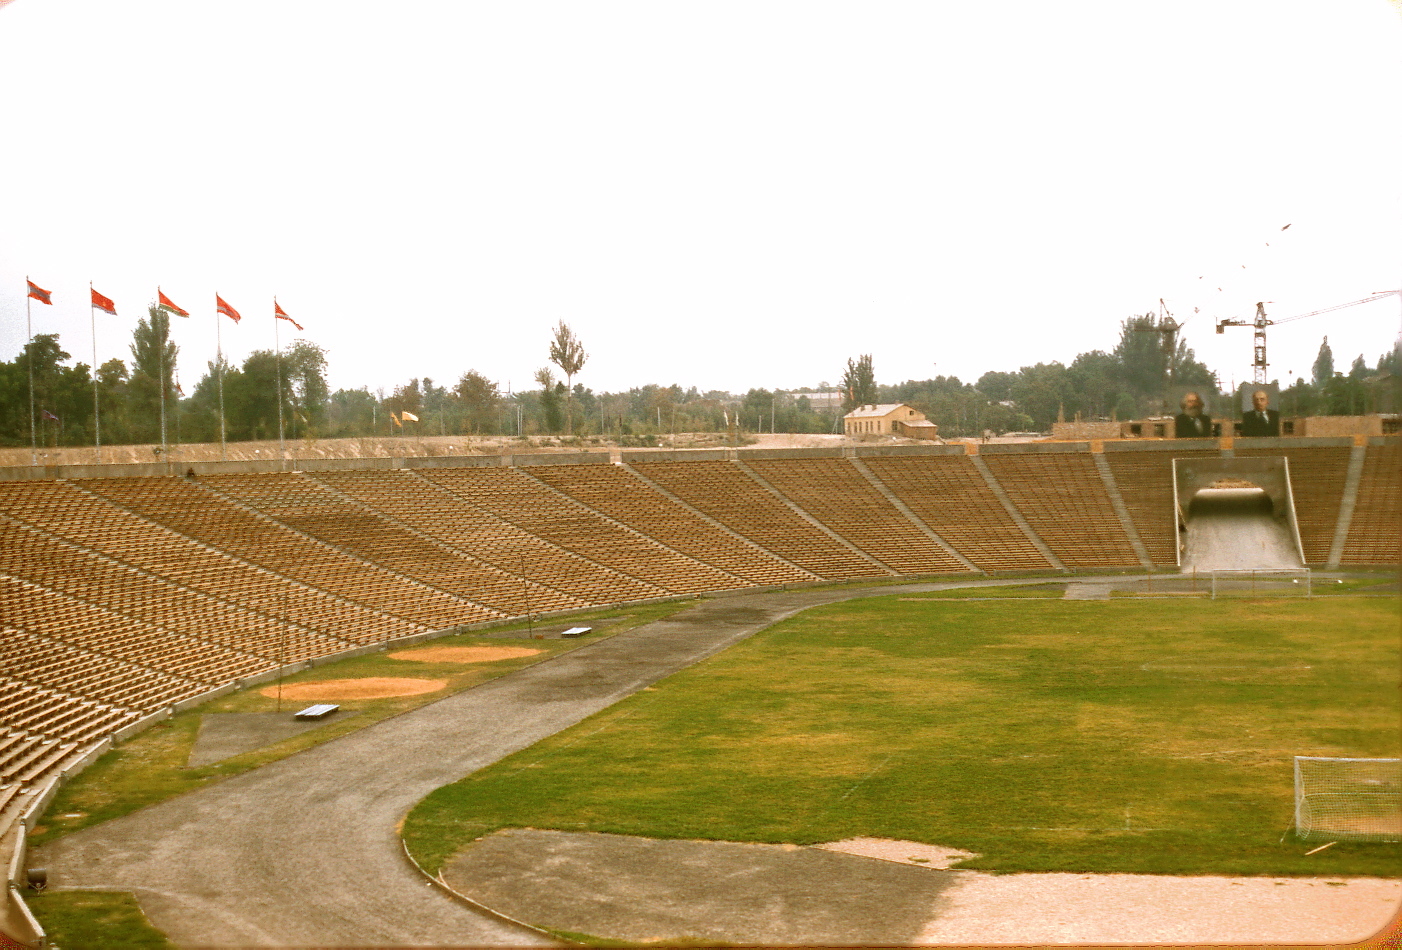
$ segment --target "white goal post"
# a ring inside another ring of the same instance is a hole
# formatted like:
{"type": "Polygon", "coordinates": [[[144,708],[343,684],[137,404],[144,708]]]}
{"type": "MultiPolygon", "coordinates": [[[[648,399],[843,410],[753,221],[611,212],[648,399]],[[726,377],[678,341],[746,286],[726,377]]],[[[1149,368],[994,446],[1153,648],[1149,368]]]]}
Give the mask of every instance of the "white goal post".
{"type": "Polygon", "coordinates": [[[1295,831],[1299,838],[1328,838],[1336,840],[1359,840],[1392,841],[1402,840],[1402,758],[1342,758],[1295,756],[1294,763],[1295,802],[1295,831]]]}

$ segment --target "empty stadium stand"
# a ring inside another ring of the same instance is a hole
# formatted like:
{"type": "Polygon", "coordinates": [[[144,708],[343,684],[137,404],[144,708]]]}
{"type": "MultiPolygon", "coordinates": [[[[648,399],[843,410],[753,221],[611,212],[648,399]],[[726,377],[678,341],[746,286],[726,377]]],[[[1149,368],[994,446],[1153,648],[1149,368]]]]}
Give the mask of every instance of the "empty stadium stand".
{"type": "Polygon", "coordinates": [[[1025,452],[985,451],[980,456],[1028,524],[1054,554],[1070,569],[1100,569],[1138,565],[1138,559],[1088,451],[1025,452]]]}
{"type": "Polygon", "coordinates": [[[865,458],[864,462],[883,484],[939,536],[982,571],[1050,570],[1052,566],[1010,517],[968,457],[961,453],[890,456],[865,458]]]}
{"type": "Polygon", "coordinates": [[[151,714],[229,683],[273,675],[286,666],[367,646],[530,614],[781,585],[978,571],[1123,570],[1173,569],[1177,539],[1173,502],[1173,458],[1287,457],[1299,530],[1309,564],[1397,564],[1402,530],[1402,461],[1396,436],[1356,445],[1350,439],[1299,439],[990,446],[970,447],[673,453],[629,452],[615,465],[602,456],[399,460],[393,466],[321,462],[301,472],[279,471],[280,463],[205,463],[189,478],[149,468],[64,478],[62,471],[9,470],[0,474],[0,834],[28,794],[93,745],[151,714]]]}
{"type": "Polygon", "coordinates": [[[1395,564],[1402,560],[1402,532],[1398,529],[1402,520],[1402,450],[1395,439],[1387,443],[1369,445],[1365,455],[1354,509],[1341,558],[1345,563],[1395,564]]]}

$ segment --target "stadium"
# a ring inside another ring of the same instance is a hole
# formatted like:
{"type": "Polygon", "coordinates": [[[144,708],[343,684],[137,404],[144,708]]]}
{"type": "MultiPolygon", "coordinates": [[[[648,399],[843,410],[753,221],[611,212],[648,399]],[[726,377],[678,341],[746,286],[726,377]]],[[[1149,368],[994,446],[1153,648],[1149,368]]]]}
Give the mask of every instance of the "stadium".
{"type": "MultiPolygon", "coordinates": [[[[559,750],[609,727],[609,716],[679,671],[781,672],[756,635],[811,610],[861,601],[877,612],[864,622],[900,628],[904,601],[971,590],[1090,598],[1116,610],[1121,593],[1185,608],[1183,624],[1202,624],[1232,603],[1265,616],[1281,604],[1319,600],[1324,580],[1377,585],[1395,628],[1395,570],[1402,557],[1402,463],[1397,436],[844,446],[819,449],[612,450],[566,454],[303,461],[295,472],[276,461],[1,470],[0,825],[9,882],[0,946],[41,947],[47,936],[30,905],[69,893],[126,891],[176,945],[367,946],[537,945],[575,941],[786,943],[967,943],[969,934],[935,929],[844,932],[836,921],[857,914],[845,884],[851,865],[790,868],[820,897],[777,918],[832,919],[829,932],[766,928],[739,935],[652,921],[653,930],[596,929],[481,884],[469,862],[529,856],[502,887],[574,896],[571,882],[540,877],[541,867],[571,866],[595,889],[629,878],[629,861],[699,862],[733,886],[717,901],[738,900],[754,870],[716,870],[730,857],[570,852],[578,840],[440,830],[415,802],[505,758],[512,774],[569,757],[536,744],[582,723],[559,750]],[[516,665],[458,680],[441,671],[454,690],[371,715],[370,692],[352,693],[326,723],[251,739],[207,760],[200,787],[114,809],[113,836],[73,789],[106,781],[122,751],[184,729],[193,744],[203,709],[291,720],[324,681],[377,677],[394,654],[431,647],[490,651],[516,665]]],[[[880,783],[858,779],[813,814],[814,827],[929,849],[862,879],[869,904],[905,921],[950,906],[939,841],[903,839],[846,810],[880,783]],[[920,907],[893,909],[892,894],[917,895],[920,907]]],[[[1348,827],[1321,826],[1317,841],[1295,816],[1294,863],[1184,866],[1172,872],[1395,877],[1396,783],[1387,772],[1388,803],[1350,851],[1348,827]]],[[[806,847],[827,837],[770,829],[770,817],[718,816],[711,836],[701,805],[671,833],[623,842],[746,842],[745,862],[770,846],[812,861],[865,860],[858,851],[806,847]]],[[[1212,683],[1310,693],[1326,658],[1253,666],[1219,662],[1212,683]]],[[[1269,761],[1288,786],[1293,756],[1371,757],[1340,729],[1269,761]]],[[[620,761],[612,794],[646,795],[661,773],[620,761]]],[[[1179,682],[1191,663],[1161,649],[1134,669],[1179,682]]],[[[624,833],[617,816],[522,828],[624,833]]],[[[1021,867],[1076,871],[1091,866],[1067,850],[1021,867]]],[[[1049,647],[1042,671],[1074,668],[1080,645],[1049,647]]],[[[730,753],[738,763],[774,738],[738,737],[730,753]]],[[[989,932],[991,943],[1036,942],[1052,932],[989,932]]],[[[820,757],[821,735],[770,757],[820,757]]],[[[645,890],[612,895],[641,920],[645,890]]],[[[569,798],[557,776],[554,790],[579,816],[602,804],[569,798]]],[[[686,728],[647,741],[685,747],[686,728]]],[[[846,776],[875,774],[904,750],[876,762],[846,776]]],[[[726,917],[697,896],[699,914],[726,917]]],[[[1360,719],[1353,738],[1377,731],[1360,719]]]]}

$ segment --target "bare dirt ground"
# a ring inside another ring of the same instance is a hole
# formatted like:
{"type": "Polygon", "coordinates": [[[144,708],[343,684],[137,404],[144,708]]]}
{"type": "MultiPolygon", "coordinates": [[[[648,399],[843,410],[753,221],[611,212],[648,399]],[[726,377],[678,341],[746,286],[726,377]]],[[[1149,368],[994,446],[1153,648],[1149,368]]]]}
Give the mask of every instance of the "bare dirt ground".
{"type": "Polygon", "coordinates": [[[271,698],[277,696],[280,688],[282,698],[301,700],[370,699],[423,694],[443,689],[447,684],[445,680],[429,679],[380,677],[361,678],[298,683],[269,686],[260,690],[261,695],[271,698]]]}
{"type": "Polygon", "coordinates": [[[637,942],[797,946],[1200,945],[1335,945],[1357,943],[1383,931],[1398,909],[1402,882],[1372,878],[1247,878],[1057,873],[1003,875],[957,869],[968,853],[908,841],[862,838],[813,846],[641,838],[619,835],[520,828],[495,831],[461,850],[442,871],[447,884],[471,899],[533,925],[637,942]]]}
{"type": "Polygon", "coordinates": [[[422,662],[442,662],[468,664],[490,662],[539,654],[542,650],[519,647],[427,647],[410,650],[400,651],[385,654],[391,659],[422,662]]]}

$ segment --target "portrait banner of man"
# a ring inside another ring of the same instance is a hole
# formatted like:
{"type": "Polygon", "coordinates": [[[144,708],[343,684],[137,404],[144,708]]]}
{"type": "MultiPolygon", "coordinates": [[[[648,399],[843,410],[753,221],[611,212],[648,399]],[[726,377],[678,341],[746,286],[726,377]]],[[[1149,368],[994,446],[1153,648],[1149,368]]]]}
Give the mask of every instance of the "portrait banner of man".
{"type": "Polygon", "coordinates": [[[1276,437],[1280,435],[1280,418],[1278,410],[1278,387],[1273,384],[1243,384],[1239,391],[1242,416],[1240,434],[1244,437],[1276,437]]]}
{"type": "Polygon", "coordinates": [[[1179,399],[1180,412],[1174,417],[1174,438],[1207,438],[1213,436],[1213,424],[1207,399],[1211,394],[1198,389],[1184,391],[1179,399]]]}

